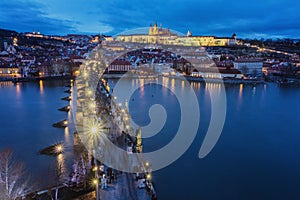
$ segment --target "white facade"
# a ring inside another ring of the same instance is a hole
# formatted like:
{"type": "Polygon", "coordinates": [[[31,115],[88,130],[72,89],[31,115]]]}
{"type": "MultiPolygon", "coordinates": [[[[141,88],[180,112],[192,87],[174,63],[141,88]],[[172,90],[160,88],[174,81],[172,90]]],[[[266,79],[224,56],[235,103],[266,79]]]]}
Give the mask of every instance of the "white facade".
{"type": "Polygon", "coordinates": [[[131,70],[132,68],[132,64],[130,62],[123,60],[115,60],[110,66],[109,64],[108,71],[108,72],[115,71],[121,71],[126,72],[131,70]]]}
{"type": "Polygon", "coordinates": [[[197,77],[210,78],[220,79],[227,78],[236,78],[240,79],[242,78],[242,74],[225,73],[211,72],[192,72],[191,76],[197,77]]]}
{"type": "Polygon", "coordinates": [[[250,75],[257,74],[255,75],[262,74],[263,60],[261,59],[240,59],[234,62],[234,68],[239,70],[240,71],[244,74],[250,75]]]}

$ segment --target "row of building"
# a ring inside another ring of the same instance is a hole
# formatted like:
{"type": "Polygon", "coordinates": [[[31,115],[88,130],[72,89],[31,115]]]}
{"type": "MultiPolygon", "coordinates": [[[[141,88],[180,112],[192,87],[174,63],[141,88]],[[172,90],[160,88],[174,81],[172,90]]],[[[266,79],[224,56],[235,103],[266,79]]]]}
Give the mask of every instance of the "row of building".
{"type": "Polygon", "coordinates": [[[24,36],[29,41],[39,39],[39,45],[25,44],[19,45],[18,40],[14,38],[12,45],[4,42],[3,47],[0,43],[0,77],[4,78],[15,77],[51,76],[75,75],[80,72],[78,71],[80,64],[84,62],[88,55],[88,52],[94,48],[98,44],[91,41],[91,38],[87,36],[77,35],[69,35],[67,41],[65,41],[66,37],[63,37],[54,39],[53,36],[45,36],[39,33],[28,33],[24,36]],[[64,41],[63,45],[56,41],[64,41]]]}

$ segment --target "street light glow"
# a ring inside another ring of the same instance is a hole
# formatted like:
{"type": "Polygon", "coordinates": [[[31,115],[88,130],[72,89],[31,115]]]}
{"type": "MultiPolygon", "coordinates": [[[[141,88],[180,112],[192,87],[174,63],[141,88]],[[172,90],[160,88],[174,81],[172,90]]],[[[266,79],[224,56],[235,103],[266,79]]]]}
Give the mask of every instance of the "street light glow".
{"type": "Polygon", "coordinates": [[[149,180],[152,178],[151,174],[147,174],[146,178],[149,180]]]}
{"type": "Polygon", "coordinates": [[[92,134],[96,134],[98,131],[98,127],[94,126],[95,127],[91,127],[90,131],[92,134]]]}
{"type": "Polygon", "coordinates": [[[97,180],[96,178],[92,180],[92,183],[96,186],[97,186],[99,182],[98,179],[97,180]]]}
{"type": "Polygon", "coordinates": [[[55,147],[55,151],[57,154],[61,154],[62,153],[64,149],[62,144],[57,144],[55,147]]]}
{"type": "Polygon", "coordinates": [[[98,171],[98,167],[96,165],[93,169],[93,171],[98,171]]]}

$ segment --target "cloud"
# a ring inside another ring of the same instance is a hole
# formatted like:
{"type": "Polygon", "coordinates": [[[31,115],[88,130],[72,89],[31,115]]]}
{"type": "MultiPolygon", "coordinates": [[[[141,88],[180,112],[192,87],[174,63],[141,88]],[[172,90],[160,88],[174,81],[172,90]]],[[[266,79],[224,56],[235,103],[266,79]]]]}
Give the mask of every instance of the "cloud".
{"type": "Polygon", "coordinates": [[[113,35],[123,31],[146,26],[156,21],[166,27],[185,33],[190,30],[196,35],[206,35],[229,36],[235,32],[241,37],[256,37],[260,35],[268,36],[295,37],[299,37],[300,27],[298,20],[300,14],[298,10],[300,2],[296,1],[287,2],[283,0],[267,0],[263,1],[257,0],[248,1],[242,0],[238,1],[234,0],[153,0],[112,0],[108,1],[88,0],[62,0],[58,1],[36,0],[27,1],[17,0],[5,0],[0,3],[1,26],[8,28],[25,31],[30,31],[34,28],[40,28],[41,32],[62,34],[70,32],[85,33],[103,33],[113,35]]]}
{"type": "Polygon", "coordinates": [[[28,1],[16,1],[2,0],[0,3],[0,24],[1,28],[16,30],[20,32],[23,32],[35,30],[35,31],[40,30],[41,32],[45,32],[49,34],[65,33],[73,31],[72,23],[74,22],[69,21],[52,18],[45,17],[42,9],[39,4],[28,1]]]}

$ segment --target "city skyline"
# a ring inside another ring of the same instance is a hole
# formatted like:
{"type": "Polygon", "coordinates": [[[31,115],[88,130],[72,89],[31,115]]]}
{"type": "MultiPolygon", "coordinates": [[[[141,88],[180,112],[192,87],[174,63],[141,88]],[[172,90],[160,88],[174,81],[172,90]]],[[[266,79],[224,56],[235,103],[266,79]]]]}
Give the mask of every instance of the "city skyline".
{"type": "Polygon", "coordinates": [[[242,38],[299,38],[300,27],[297,21],[300,15],[296,8],[300,5],[300,2],[288,2],[281,0],[260,2],[256,0],[249,2],[241,1],[237,2],[232,0],[226,1],[221,0],[215,1],[198,1],[194,0],[182,1],[140,1],[132,0],[124,2],[119,0],[103,2],[95,0],[86,2],[81,0],[74,1],[64,0],[58,2],[35,0],[26,1],[20,0],[0,1],[0,12],[2,17],[0,20],[0,27],[6,29],[15,30],[19,32],[38,31],[44,34],[54,34],[61,35],[71,33],[96,34],[101,33],[109,35],[114,35],[120,32],[141,27],[146,27],[155,22],[169,28],[185,33],[189,30],[195,35],[210,35],[227,36],[235,33],[242,38]]]}

